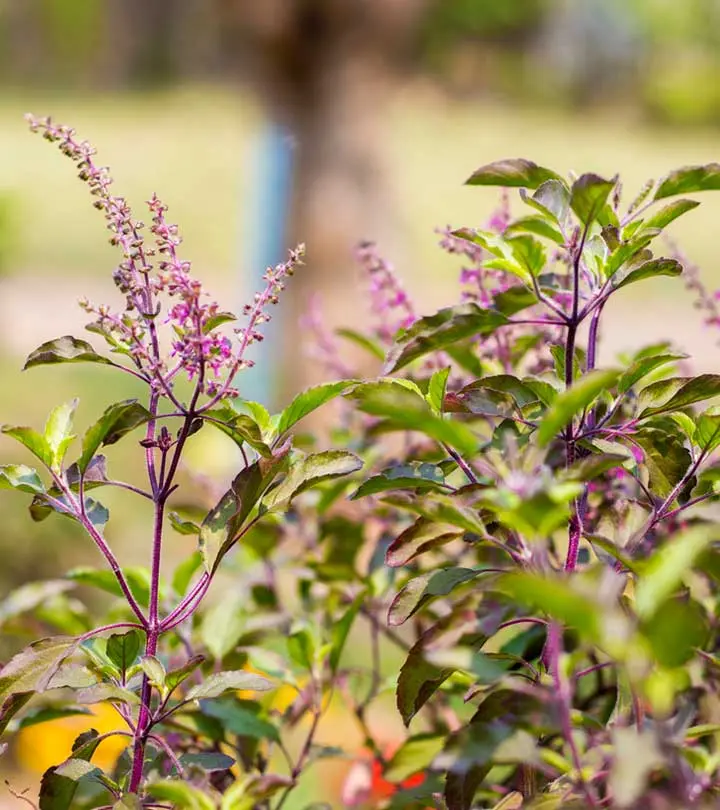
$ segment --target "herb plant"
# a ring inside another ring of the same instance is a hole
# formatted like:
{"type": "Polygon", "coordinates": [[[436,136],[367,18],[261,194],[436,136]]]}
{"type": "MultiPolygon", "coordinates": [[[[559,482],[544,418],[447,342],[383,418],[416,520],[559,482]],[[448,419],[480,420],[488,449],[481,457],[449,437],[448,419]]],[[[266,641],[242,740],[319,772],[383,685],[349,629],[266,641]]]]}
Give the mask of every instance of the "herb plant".
{"type": "Polygon", "coordinates": [[[606,368],[597,363],[603,313],[612,295],[648,278],[683,275],[709,324],[717,323],[717,301],[674,247],[669,258],[653,254],[669,224],[698,205],[683,195],[720,187],[720,166],[687,167],[671,173],[624,206],[619,181],[588,174],[568,179],[526,160],[505,160],[478,169],[469,184],[504,188],[502,204],[485,229],[445,229],[440,244],[462,259],[461,303],[420,318],[392,268],[368,242],[357,253],[369,280],[372,328],[329,335],[315,306],[303,324],[314,356],[336,380],[302,393],[277,416],[238,395],[248,350],[302,252],[267,273],[267,286],[246,309],[247,325],[233,330],[234,317],[209,302],[177,253],[180,237],[155,196],[149,203],[153,223],[147,241],[124,200],[110,195],[108,174],[69,129],[33,119],[30,124],[74,159],[124,256],[113,278],[127,301],[123,314],[84,303],[111,357],[72,337],[49,342],[31,354],[25,366],[69,362],[101,363],[148,386],[146,399],[116,403],[84,434],[78,458],[68,464],[74,403],[53,410],[43,433],[22,426],[3,429],[35,456],[45,473],[21,464],[0,467],[0,483],[31,495],[34,520],[56,513],[80,522],[108,563],[108,570],[76,569],[64,580],[26,585],[0,605],[6,631],[44,625],[59,634],[25,647],[0,670],[1,727],[8,732],[82,712],[97,701],[114,705],[128,746],[112,769],[92,763],[103,736],[89,730],[42,780],[39,808],[282,808],[319,759],[348,759],[341,803],[392,808],[712,808],[718,801],[717,593],[720,576],[720,531],[709,507],[718,499],[720,428],[720,375],[688,376],[686,356],[669,342],[636,351],[606,368]],[[95,497],[99,487],[119,487],[153,507],[149,570],[123,568],[105,536],[108,511],[95,497]],[[226,492],[203,478],[179,489],[182,454],[196,432],[215,428],[241,448],[245,464],[226,492]],[[112,480],[101,450],[140,428],[147,483],[112,480]],[[323,437],[291,433],[303,417],[336,397],[340,408],[331,435],[334,450],[318,449],[323,437]],[[359,746],[330,747],[317,741],[322,718],[340,704],[359,746]],[[198,548],[165,579],[160,568],[167,530],[198,537],[198,548]],[[69,592],[74,583],[90,584],[118,596],[101,626],[69,592]],[[342,339],[384,365],[378,377],[361,380],[340,351],[342,339]],[[407,733],[390,740],[378,718],[391,691],[407,733]],[[215,605],[205,600],[212,583],[223,575],[230,586],[215,605]],[[524,215],[510,211],[513,188],[524,215]]]}

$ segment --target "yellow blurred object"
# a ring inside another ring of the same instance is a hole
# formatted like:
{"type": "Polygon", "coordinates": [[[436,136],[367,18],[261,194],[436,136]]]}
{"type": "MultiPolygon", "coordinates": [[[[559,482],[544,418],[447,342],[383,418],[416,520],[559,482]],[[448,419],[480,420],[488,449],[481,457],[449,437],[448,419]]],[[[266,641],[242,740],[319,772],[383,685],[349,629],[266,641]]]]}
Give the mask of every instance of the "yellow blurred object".
{"type": "MultiPolygon", "coordinates": [[[[19,733],[15,748],[18,763],[26,770],[35,773],[44,773],[49,767],[59,764],[70,756],[73,742],[82,733],[92,728],[102,734],[118,730],[127,731],[127,727],[110,704],[100,704],[92,708],[92,714],[72,716],[30,726],[19,733]]],[[[102,742],[93,757],[93,762],[103,769],[111,769],[131,739],[126,736],[113,736],[102,742]]]]}

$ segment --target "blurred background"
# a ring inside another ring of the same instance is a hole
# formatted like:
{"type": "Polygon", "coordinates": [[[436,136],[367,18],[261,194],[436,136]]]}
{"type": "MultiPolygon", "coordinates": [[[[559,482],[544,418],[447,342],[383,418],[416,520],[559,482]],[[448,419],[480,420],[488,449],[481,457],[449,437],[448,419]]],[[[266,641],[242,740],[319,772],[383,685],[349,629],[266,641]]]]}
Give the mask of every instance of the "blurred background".
{"type": "MultiPolygon", "coordinates": [[[[100,162],[111,166],[118,192],[139,210],[154,190],[164,199],[185,238],[183,254],[226,309],[240,309],[253,292],[266,265],[277,262],[298,240],[307,243],[307,265],[294,281],[245,394],[272,401],[319,379],[319,371],[301,353],[298,324],[312,294],[319,293],[329,325],[363,327],[363,279],[352,260],[352,247],[362,239],[374,240],[395,264],[420,312],[456,301],[458,265],[437,247],[436,227],[483,224],[498,201],[493,191],[462,186],[477,166],[504,157],[526,157],[561,172],[621,173],[628,195],[678,165],[714,161],[720,153],[720,0],[215,0],[0,0],[0,422],[40,425],[53,404],[80,395],[79,421],[90,422],[106,404],[129,395],[122,380],[77,365],[20,374],[23,357],[44,340],[80,331],[86,319],[74,303],[81,296],[112,303],[114,256],[101,220],[68,162],[28,133],[21,115],[29,110],[73,125],[99,148],[100,162]]],[[[605,359],[649,339],[672,338],[694,356],[700,370],[718,369],[718,328],[705,327],[679,283],[662,280],[613,304],[604,338],[605,359]]],[[[72,565],[98,561],[73,524],[57,519],[33,525],[16,497],[0,493],[0,587],[3,593],[25,581],[60,575],[72,565]]],[[[720,286],[716,233],[720,200],[708,194],[702,207],[676,227],[676,236],[711,287],[720,286]]],[[[144,515],[117,512],[110,539],[122,545],[124,562],[145,564],[144,515]]],[[[194,459],[209,474],[228,475],[234,459],[209,446],[194,459]]],[[[135,461],[131,442],[115,452],[114,463],[131,477],[135,461]]],[[[3,464],[20,458],[5,439],[0,444],[3,464]]],[[[32,754],[20,761],[32,770],[32,754]]]]}

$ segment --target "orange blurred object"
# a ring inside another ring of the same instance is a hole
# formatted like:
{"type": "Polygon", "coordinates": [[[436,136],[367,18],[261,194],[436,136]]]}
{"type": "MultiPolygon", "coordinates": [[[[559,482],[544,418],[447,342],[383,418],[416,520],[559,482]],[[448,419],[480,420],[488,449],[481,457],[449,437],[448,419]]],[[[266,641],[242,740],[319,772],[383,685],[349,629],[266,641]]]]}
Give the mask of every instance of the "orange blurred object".
{"type": "MultiPolygon", "coordinates": [[[[73,742],[82,733],[94,728],[101,734],[116,731],[128,731],[127,727],[111,705],[105,703],[92,707],[92,714],[72,716],[30,726],[19,732],[15,746],[15,753],[19,764],[27,771],[39,774],[43,773],[50,767],[61,763],[70,756],[73,742]]],[[[112,769],[121,753],[128,745],[130,738],[126,736],[113,736],[101,742],[92,760],[103,770],[112,769]]]]}

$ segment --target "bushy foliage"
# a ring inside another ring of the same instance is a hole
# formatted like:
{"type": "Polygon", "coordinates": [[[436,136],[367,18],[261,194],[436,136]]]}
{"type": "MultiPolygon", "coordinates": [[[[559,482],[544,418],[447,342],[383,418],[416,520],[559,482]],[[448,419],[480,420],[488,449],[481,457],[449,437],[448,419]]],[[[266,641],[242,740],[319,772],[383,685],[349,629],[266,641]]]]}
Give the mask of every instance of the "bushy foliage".
{"type": "MultiPolygon", "coordinates": [[[[367,243],[357,253],[371,283],[371,332],[328,334],[316,309],[306,319],[315,357],[338,379],[304,392],[276,415],[238,395],[247,351],[302,254],[267,272],[267,285],[246,308],[247,326],[230,329],[235,317],[209,302],[178,252],[179,238],[158,198],[151,198],[151,240],[94,161],[92,149],[65,127],[33,121],[78,167],[124,256],[113,278],[126,300],[124,313],[84,303],[111,356],[72,336],[46,343],[30,355],[25,366],[88,361],[144,381],[147,401],[127,400],[112,406],[86,431],[71,464],[74,402],[54,409],[42,433],[26,426],[2,429],[35,457],[35,467],[18,464],[0,467],[0,484],[31,495],[30,514],[37,521],[55,514],[80,522],[106,560],[107,568],[74,570],[66,579],[23,586],[0,605],[5,630],[23,635],[40,623],[51,635],[24,648],[0,670],[0,727],[9,734],[101,703],[113,705],[123,728],[103,734],[88,730],[42,779],[39,808],[281,808],[316,761],[345,753],[317,742],[318,727],[333,698],[340,697],[366,751],[353,757],[342,798],[345,805],[422,808],[649,808],[714,806],[718,797],[717,591],[720,530],[705,507],[717,500],[720,412],[709,403],[720,394],[720,375],[689,376],[685,356],[668,341],[599,368],[598,347],[604,307],[614,294],[645,279],[683,274],[681,257],[653,254],[665,228],[698,204],[680,195],[720,188],[720,165],[688,167],[671,173],[624,206],[619,181],[588,174],[568,179],[524,159],[482,166],[468,183],[505,188],[503,204],[484,230],[443,230],[442,247],[463,258],[461,303],[420,318],[389,264],[367,243]],[[118,487],[152,505],[148,569],[121,566],[105,535],[109,512],[97,498],[103,487],[118,487]],[[181,456],[197,432],[218,429],[240,448],[246,462],[225,492],[204,479],[178,490],[181,456]],[[111,478],[103,449],[140,430],[147,481],[128,483],[111,478]],[[400,746],[390,751],[368,715],[389,690],[408,733],[400,746]],[[334,399],[341,404],[329,448],[295,430],[302,418],[334,399]],[[168,532],[197,537],[198,549],[164,577],[161,562],[168,532]],[[380,376],[360,380],[339,351],[341,338],[383,363],[380,376]],[[81,582],[119,597],[99,621],[70,592],[81,582]],[[116,764],[101,768],[92,757],[106,736],[128,741],[116,764]],[[231,588],[209,608],[206,596],[222,570],[231,588]],[[401,652],[403,665],[394,674],[381,659],[389,644],[401,652]],[[520,217],[510,211],[509,189],[519,190],[520,217]]],[[[715,301],[690,267],[687,282],[713,324],[718,317],[715,301]]]]}

